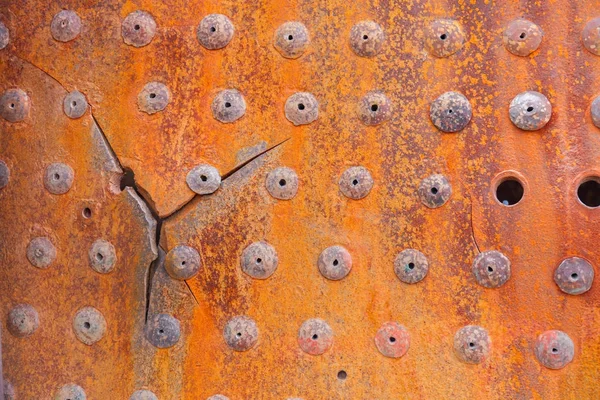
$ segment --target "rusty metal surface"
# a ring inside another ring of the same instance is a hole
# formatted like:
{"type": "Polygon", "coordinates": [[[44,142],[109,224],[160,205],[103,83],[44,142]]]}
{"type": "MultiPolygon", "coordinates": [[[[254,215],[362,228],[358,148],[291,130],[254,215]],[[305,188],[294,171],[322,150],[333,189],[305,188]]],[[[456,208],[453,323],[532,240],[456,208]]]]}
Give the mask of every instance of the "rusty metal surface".
{"type": "Polygon", "coordinates": [[[149,390],[161,399],[201,399],[220,394],[232,399],[501,398],[543,399],[598,398],[600,350],[597,283],[576,285],[571,279],[592,279],[600,260],[600,208],[591,207],[599,195],[579,189],[582,183],[600,181],[600,134],[593,102],[600,92],[600,57],[595,54],[599,37],[592,18],[600,16],[599,1],[341,1],[230,2],[176,1],[0,2],[0,21],[8,28],[9,42],[0,52],[0,92],[19,87],[30,99],[22,121],[11,121],[19,110],[2,109],[9,118],[0,118],[0,158],[11,172],[1,192],[0,296],[4,321],[17,304],[31,304],[39,313],[39,327],[26,337],[17,337],[2,323],[3,378],[14,387],[17,398],[52,398],[66,385],[79,385],[90,399],[127,399],[136,391],[149,390]],[[104,336],[90,346],[78,339],[72,318],[86,306],[100,311],[107,322],[104,336]],[[56,258],[43,270],[27,261],[27,245],[36,237],[47,237],[56,249],[56,258]],[[54,163],[68,164],[74,172],[73,183],[65,186],[43,184],[46,167],[54,163]],[[114,245],[115,269],[104,257],[94,260],[88,251],[99,238],[114,245]],[[64,112],[66,94],[81,91],[91,108],[77,120],[75,105],[64,112]],[[60,10],[74,10],[82,22],[67,29],[51,23],[60,10]],[[285,34],[300,38],[298,47],[287,45],[285,34]],[[126,190],[118,186],[124,167],[128,173],[126,190]],[[153,231],[159,222],[159,249],[153,231]]]}

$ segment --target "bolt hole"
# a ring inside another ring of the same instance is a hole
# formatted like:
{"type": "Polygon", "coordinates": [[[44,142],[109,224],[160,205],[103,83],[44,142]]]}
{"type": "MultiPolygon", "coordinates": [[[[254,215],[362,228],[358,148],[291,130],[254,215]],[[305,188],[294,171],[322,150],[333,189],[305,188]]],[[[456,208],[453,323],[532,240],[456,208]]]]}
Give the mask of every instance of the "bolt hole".
{"type": "Polygon", "coordinates": [[[61,26],[64,27],[68,24],[67,23],[66,20],[62,20],[64,21],[61,21],[61,26]]]}
{"type": "Polygon", "coordinates": [[[205,175],[201,175],[200,177],[201,181],[206,182],[208,179],[209,178],[205,175]]]}
{"type": "Polygon", "coordinates": [[[10,108],[14,109],[15,108],[15,104],[13,103],[11,103],[10,106],[10,108]]]}
{"type": "Polygon", "coordinates": [[[496,192],[496,196],[498,201],[504,205],[509,206],[515,205],[520,202],[524,194],[524,190],[523,185],[519,181],[514,178],[511,178],[504,181],[497,186],[496,192]]]}
{"type": "Polygon", "coordinates": [[[473,342],[469,342],[468,344],[469,348],[473,348],[475,347],[475,343],[473,342]]]}
{"type": "Polygon", "coordinates": [[[377,104],[373,104],[372,106],[371,104],[371,111],[376,112],[378,110],[378,106],[377,104]]]}
{"type": "Polygon", "coordinates": [[[257,258],[256,261],[257,265],[258,264],[262,263],[262,259],[261,258],[257,258]]]}
{"type": "Polygon", "coordinates": [[[578,279],[578,275],[577,273],[573,273],[572,272],[571,277],[573,280],[577,280],[578,279]]]}
{"type": "Polygon", "coordinates": [[[430,190],[433,195],[434,193],[434,195],[438,193],[438,188],[436,187],[432,187],[430,190]]]}
{"type": "Polygon", "coordinates": [[[522,32],[519,37],[522,39],[524,39],[526,37],[526,33],[524,32],[522,32]]]}
{"type": "Polygon", "coordinates": [[[551,352],[554,354],[558,353],[558,349],[557,348],[553,348],[552,347],[551,352]]]}
{"type": "Polygon", "coordinates": [[[76,107],[77,106],[77,102],[76,101],[72,101],[71,105],[73,106],[71,107],[76,107]]]}
{"type": "Polygon", "coordinates": [[[293,35],[289,35],[287,39],[290,41],[293,40],[293,35]]]}
{"type": "Polygon", "coordinates": [[[100,253],[97,253],[96,255],[96,259],[101,262],[102,260],[103,262],[104,256],[104,255],[100,253]]]}
{"type": "Polygon", "coordinates": [[[390,337],[389,340],[390,343],[394,343],[396,342],[396,338],[394,337],[390,337]]]}
{"type": "Polygon", "coordinates": [[[447,38],[447,34],[443,33],[445,34],[440,35],[440,39],[442,40],[446,40],[447,38]]]}
{"type": "Polygon", "coordinates": [[[279,184],[281,186],[286,186],[286,182],[287,183],[285,179],[280,179],[279,184]]]}
{"type": "Polygon", "coordinates": [[[359,182],[358,179],[354,179],[353,181],[352,179],[352,185],[356,186],[356,184],[357,186],[359,182]]]}
{"type": "Polygon", "coordinates": [[[186,261],[185,260],[181,262],[181,266],[185,266],[186,265],[186,261]]]}
{"type": "Polygon", "coordinates": [[[318,339],[318,335],[317,334],[313,334],[312,338],[313,340],[317,340],[318,339]]]}
{"type": "Polygon", "coordinates": [[[155,93],[151,93],[150,92],[149,97],[153,99],[154,98],[156,98],[156,94],[155,93]]]}
{"type": "Polygon", "coordinates": [[[305,105],[301,103],[298,104],[298,108],[299,110],[303,110],[305,109],[305,105]]]}
{"type": "Polygon", "coordinates": [[[340,370],[337,374],[338,379],[343,380],[345,380],[347,378],[347,374],[346,371],[342,370],[340,370]]]}
{"type": "Polygon", "coordinates": [[[83,325],[85,329],[90,329],[91,325],[89,322],[84,322],[84,324],[83,325]]]}
{"type": "Polygon", "coordinates": [[[337,266],[339,263],[340,262],[336,259],[334,259],[333,264],[332,262],[333,266],[337,266]]]}
{"type": "Polygon", "coordinates": [[[577,192],[578,199],[585,205],[592,208],[600,207],[600,178],[594,177],[579,185],[577,192]]]}
{"type": "Polygon", "coordinates": [[[164,330],[163,329],[159,329],[158,332],[160,334],[164,334],[164,330]]]}
{"type": "Polygon", "coordinates": [[[529,107],[528,106],[526,110],[529,114],[530,113],[534,111],[534,107],[530,106],[529,107]]]}
{"type": "Polygon", "coordinates": [[[413,270],[415,268],[415,264],[412,262],[408,264],[408,268],[411,270],[413,270]]]}
{"type": "Polygon", "coordinates": [[[216,32],[216,28],[213,26],[211,27],[210,28],[210,32],[216,32]]]}
{"type": "Polygon", "coordinates": [[[58,180],[60,179],[60,174],[56,173],[53,175],[53,179],[57,181],[58,180]]]}
{"type": "Polygon", "coordinates": [[[85,207],[82,212],[83,217],[87,219],[91,218],[92,214],[92,212],[90,208],[89,207],[85,207]]]}
{"type": "Polygon", "coordinates": [[[242,336],[242,333],[241,332],[237,332],[236,335],[238,338],[242,336]]]}
{"type": "Polygon", "coordinates": [[[494,270],[492,266],[488,266],[487,269],[487,271],[491,273],[491,272],[495,271],[494,270]]]}
{"type": "Polygon", "coordinates": [[[368,35],[364,34],[366,35],[363,35],[363,40],[368,40],[369,36],[368,38],[368,35]]]}
{"type": "Polygon", "coordinates": [[[135,30],[140,30],[140,28],[141,28],[139,24],[136,24],[134,27],[135,30]]]}
{"type": "Polygon", "coordinates": [[[226,108],[230,108],[231,107],[231,103],[230,102],[226,102],[225,105],[226,108]]]}
{"type": "Polygon", "coordinates": [[[447,112],[448,114],[452,114],[453,112],[453,110],[452,109],[448,109],[447,112]]]}

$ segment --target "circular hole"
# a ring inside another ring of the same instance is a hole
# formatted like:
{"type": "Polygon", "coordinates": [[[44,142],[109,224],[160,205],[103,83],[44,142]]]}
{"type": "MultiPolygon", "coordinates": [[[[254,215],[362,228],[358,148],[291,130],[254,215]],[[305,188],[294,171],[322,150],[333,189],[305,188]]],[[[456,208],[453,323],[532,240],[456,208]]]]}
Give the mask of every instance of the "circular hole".
{"type": "Polygon", "coordinates": [[[293,35],[290,35],[286,38],[290,41],[293,40],[293,35]]]}
{"type": "Polygon", "coordinates": [[[376,112],[378,110],[378,106],[377,104],[373,104],[372,106],[371,104],[371,111],[376,112]]]}
{"type": "Polygon", "coordinates": [[[85,207],[82,212],[83,217],[87,219],[91,218],[92,214],[92,212],[90,208],[89,207],[85,207]]]}
{"type": "Polygon", "coordinates": [[[67,23],[66,20],[62,20],[61,22],[61,26],[64,27],[68,24],[67,23]]]}
{"type": "Polygon", "coordinates": [[[494,270],[492,266],[488,266],[487,269],[487,271],[491,273],[491,272],[495,271],[494,270]]]}
{"type": "Polygon", "coordinates": [[[434,195],[438,193],[438,188],[436,187],[432,187],[430,190],[433,195],[434,193],[434,195]]]}
{"type": "Polygon", "coordinates": [[[44,254],[43,250],[38,248],[38,249],[35,250],[35,254],[38,258],[43,256],[44,254]]]}
{"type": "Polygon", "coordinates": [[[136,24],[134,27],[135,30],[140,30],[140,28],[141,28],[139,24],[136,24]]]}
{"type": "Polygon", "coordinates": [[[573,280],[577,280],[578,278],[578,273],[573,273],[570,275],[573,280]]]}
{"type": "Polygon", "coordinates": [[[56,173],[53,175],[53,179],[55,180],[59,180],[60,178],[60,174],[56,173]]]}
{"type": "Polygon", "coordinates": [[[447,38],[447,34],[443,33],[445,34],[440,35],[440,39],[442,40],[446,40],[447,38]]]}
{"type": "Polygon", "coordinates": [[[338,379],[343,380],[345,380],[347,378],[347,374],[346,371],[342,370],[340,370],[337,374],[338,379]]]}
{"type": "Polygon", "coordinates": [[[181,262],[181,266],[185,266],[186,265],[186,261],[185,260],[181,262]]]}
{"type": "Polygon", "coordinates": [[[297,105],[299,106],[297,106],[299,110],[303,110],[305,109],[305,105],[301,103],[299,104],[297,105]]]}
{"type": "Polygon", "coordinates": [[[412,262],[411,261],[408,265],[408,267],[411,271],[412,270],[415,268],[415,264],[412,262]]]}
{"type": "Polygon", "coordinates": [[[91,326],[89,322],[84,322],[83,326],[84,326],[85,329],[89,329],[91,326]]]}
{"type": "Polygon", "coordinates": [[[332,264],[335,266],[337,266],[339,263],[340,262],[336,259],[335,258],[332,264]]]}
{"type": "Polygon", "coordinates": [[[529,114],[530,113],[534,111],[534,107],[530,106],[529,107],[528,106],[526,110],[529,114]]]}
{"type": "Polygon", "coordinates": [[[205,175],[201,175],[200,177],[201,181],[206,182],[208,179],[209,178],[205,175]]]}
{"type": "Polygon", "coordinates": [[[238,338],[242,336],[242,333],[241,332],[237,332],[236,335],[238,338]]]}
{"type": "Polygon", "coordinates": [[[526,33],[524,32],[522,32],[519,37],[522,39],[524,39],[526,37],[526,33]]]}
{"type": "Polygon", "coordinates": [[[13,103],[11,103],[10,106],[10,108],[14,109],[15,108],[15,104],[13,103]]]}
{"type": "Polygon", "coordinates": [[[150,92],[149,97],[153,99],[154,98],[156,98],[156,94],[155,93],[151,93],[150,92]]]}
{"type": "Polygon", "coordinates": [[[318,339],[318,335],[317,334],[313,334],[312,337],[313,340],[317,340],[318,339]]]}
{"type": "Polygon", "coordinates": [[[452,114],[453,112],[453,110],[452,109],[448,109],[447,112],[447,114],[452,114]]]}
{"type": "Polygon", "coordinates": [[[226,108],[230,108],[231,107],[231,103],[230,102],[226,102],[225,105],[226,108]]]}
{"type": "Polygon", "coordinates": [[[159,329],[158,332],[160,334],[164,334],[164,330],[163,329],[159,329]]]}
{"type": "Polygon", "coordinates": [[[96,259],[99,261],[103,261],[104,257],[103,254],[99,253],[96,254],[96,259]]]}
{"type": "Polygon", "coordinates": [[[256,261],[257,265],[258,264],[262,263],[262,259],[261,258],[257,258],[256,261]]]}
{"type": "Polygon", "coordinates": [[[281,186],[285,186],[286,184],[286,180],[284,179],[280,179],[279,184],[281,186]]]}
{"type": "Polygon", "coordinates": [[[577,195],[580,202],[589,207],[595,208],[600,206],[600,178],[594,177],[580,184],[577,191],[577,195]]]}
{"type": "Polygon", "coordinates": [[[363,40],[368,40],[369,36],[368,38],[368,35],[364,34],[366,35],[363,35],[363,40]]]}
{"type": "Polygon", "coordinates": [[[72,101],[71,105],[73,106],[71,107],[76,107],[77,106],[77,102],[76,101],[72,101]]]}
{"type": "Polygon", "coordinates": [[[473,342],[469,342],[468,344],[469,348],[473,348],[475,347],[475,343],[473,342]]]}
{"type": "Polygon", "coordinates": [[[390,343],[392,343],[396,342],[396,338],[394,337],[390,337],[389,340],[390,343]]]}
{"type": "Polygon", "coordinates": [[[558,349],[557,348],[553,348],[552,347],[551,352],[554,354],[558,353],[558,349]]]}
{"type": "Polygon", "coordinates": [[[519,181],[514,178],[509,178],[500,183],[496,189],[496,197],[498,201],[504,205],[509,206],[515,205],[520,202],[524,194],[524,190],[523,185],[519,181]]]}
{"type": "Polygon", "coordinates": [[[359,182],[358,179],[353,179],[352,181],[352,185],[356,186],[356,184],[357,186],[359,182]]]}
{"type": "Polygon", "coordinates": [[[210,32],[216,32],[216,28],[213,26],[211,27],[210,28],[210,32]]]}

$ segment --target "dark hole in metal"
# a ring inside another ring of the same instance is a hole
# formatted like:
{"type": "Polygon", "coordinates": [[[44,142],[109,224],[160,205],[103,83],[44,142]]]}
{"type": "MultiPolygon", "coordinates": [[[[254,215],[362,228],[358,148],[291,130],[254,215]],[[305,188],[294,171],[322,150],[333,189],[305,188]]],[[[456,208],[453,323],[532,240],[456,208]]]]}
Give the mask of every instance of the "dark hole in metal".
{"type": "Polygon", "coordinates": [[[181,265],[184,266],[186,265],[186,261],[185,260],[181,262],[181,265]]]}
{"type": "Polygon", "coordinates": [[[519,181],[514,178],[510,178],[500,183],[496,189],[496,197],[499,202],[506,206],[514,205],[521,201],[524,193],[524,189],[522,185],[519,181]]]}
{"type": "Polygon", "coordinates": [[[92,212],[90,208],[89,207],[85,207],[82,212],[83,217],[87,219],[91,218],[92,214],[92,212]]]}
{"type": "Polygon", "coordinates": [[[289,35],[288,38],[288,40],[291,40],[289,41],[293,40],[293,35],[289,35]]]}
{"type": "Polygon", "coordinates": [[[124,190],[127,187],[135,187],[135,178],[133,170],[129,168],[125,167],[124,169],[123,167],[123,174],[121,178],[120,185],[120,190],[124,190]]]}
{"type": "Polygon", "coordinates": [[[279,184],[281,186],[285,186],[286,184],[286,180],[284,179],[280,179],[279,184]]]}
{"type": "Polygon", "coordinates": [[[372,106],[371,104],[371,111],[375,111],[374,112],[378,110],[378,106],[377,104],[373,104],[372,106]]]}
{"type": "Polygon", "coordinates": [[[473,342],[469,342],[468,345],[470,348],[474,348],[475,347],[475,343],[473,342]]]}
{"type": "Polygon", "coordinates": [[[358,186],[359,181],[356,179],[355,178],[352,182],[352,185],[356,186],[357,184],[358,186]]]}
{"type": "Polygon", "coordinates": [[[96,259],[99,261],[103,261],[104,257],[101,253],[97,253],[96,255],[96,259]]]}
{"type": "Polygon", "coordinates": [[[435,195],[436,194],[438,193],[438,188],[436,187],[432,187],[430,191],[431,191],[431,193],[435,195]]]}
{"type": "Polygon", "coordinates": [[[495,271],[494,270],[492,266],[488,266],[487,269],[487,271],[491,273],[491,272],[495,271]]]}
{"type": "Polygon", "coordinates": [[[368,35],[363,35],[363,40],[368,40],[368,35]]]}
{"type": "Polygon", "coordinates": [[[231,103],[230,102],[226,102],[225,105],[226,108],[230,108],[231,107],[231,103]]]}
{"type": "Polygon", "coordinates": [[[300,110],[304,110],[305,108],[304,104],[300,103],[299,105],[298,103],[298,109],[300,110]]]}
{"type": "Polygon", "coordinates": [[[237,337],[241,337],[242,335],[242,333],[241,332],[237,332],[236,335],[237,337]]]}
{"type": "Polygon", "coordinates": [[[440,34],[440,39],[442,40],[446,40],[447,36],[445,33],[441,35],[440,34]]]}
{"type": "Polygon", "coordinates": [[[600,178],[595,177],[580,184],[577,191],[577,195],[580,201],[585,205],[589,207],[595,208],[600,206],[600,178]]]}
{"type": "Polygon", "coordinates": [[[77,102],[76,101],[72,101],[72,107],[73,107],[77,106],[77,102]]]}
{"type": "Polygon", "coordinates": [[[332,264],[335,266],[337,266],[339,263],[340,262],[336,259],[335,258],[332,264]]]}
{"type": "Polygon", "coordinates": [[[156,94],[154,93],[150,93],[149,97],[151,98],[155,98],[156,96],[156,94]]]}
{"type": "Polygon", "coordinates": [[[158,330],[159,334],[164,334],[164,330],[162,329],[160,329],[158,330]]]}
{"type": "Polygon", "coordinates": [[[312,338],[313,340],[317,340],[318,339],[318,335],[317,334],[313,334],[312,338]]]}
{"type": "Polygon", "coordinates": [[[200,177],[201,181],[206,182],[208,179],[209,178],[205,175],[201,175],[200,177]]]}
{"type": "Polygon", "coordinates": [[[134,27],[135,30],[140,30],[141,26],[140,28],[140,25],[136,24],[134,27]]]}
{"type": "Polygon", "coordinates": [[[530,106],[528,107],[527,107],[526,111],[530,113],[531,112],[535,109],[531,106],[530,106]]]}
{"type": "Polygon", "coordinates": [[[558,353],[558,349],[557,348],[553,348],[552,347],[551,352],[555,354],[558,353]]]}
{"type": "Polygon", "coordinates": [[[216,29],[214,26],[210,28],[211,33],[212,32],[215,32],[216,30],[216,29]]]}
{"type": "Polygon", "coordinates": [[[576,273],[572,273],[571,276],[572,279],[576,279],[578,278],[578,274],[576,273]]]}
{"type": "Polygon", "coordinates": [[[389,340],[392,344],[393,343],[396,341],[396,338],[394,337],[390,337],[389,340]]]}
{"type": "Polygon", "coordinates": [[[55,180],[59,180],[60,178],[60,174],[56,173],[53,175],[53,179],[55,180]]]}
{"type": "Polygon", "coordinates": [[[88,322],[84,322],[84,328],[89,329],[91,326],[92,325],[88,322]]]}
{"type": "Polygon", "coordinates": [[[13,103],[11,103],[10,106],[10,108],[15,108],[15,104],[13,103]]]}
{"type": "Polygon", "coordinates": [[[452,114],[453,112],[453,110],[452,109],[448,109],[447,112],[448,114],[452,114]]]}
{"type": "Polygon", "coordinates": [[[262,263],[262,259],[261,258],[257,258],[256,261],[257,265],[258,264],[262,263]]]}
{"type": "Polygon", "coordinates": [[[67,21],[66,20],[62,20],[64,21],[61,21],[61,26],[64,27],[67,25],[67,21]]]}
{"type": "Polygon", "coordinates": [[[408,268],[412,270],[413,269],[415,268],[415,264],[411,262],[411,263],[408,264],[408,268]]]}
{"type": "Polygon", "coordinates": [[[338,379],[343,380],[345,380],[347,378],[347,374],[346,371],[342,370],[340,370],[337,374],[338,379]]]}
{"type": "Polygon", "coordinates": [[[519,37],[522,39],[524,39],[526,37],[526,33],[524,32],[522,32],[519,37]]]}

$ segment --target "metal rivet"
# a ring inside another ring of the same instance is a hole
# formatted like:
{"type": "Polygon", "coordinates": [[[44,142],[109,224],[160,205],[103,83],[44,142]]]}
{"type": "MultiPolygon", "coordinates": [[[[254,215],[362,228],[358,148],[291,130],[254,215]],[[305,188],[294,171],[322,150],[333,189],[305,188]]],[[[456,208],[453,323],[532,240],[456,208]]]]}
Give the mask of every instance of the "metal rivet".
{"type": "Polygon", "coordinates": [[[215,97],[212,103],[211,107],[214,118],[223,123],[230,123],[236,121],[244,115],[246,111],[246,104],[243,96],[237,89],[227,89],[219,92],[215,97]]]}
{"type": "Polygon", "coordinates": [[[596,127],[600,128],[600,95],[593,100],[593,101],[591,105],[591,114],[593,123],[596,127]]]}
{"type": "Polygon", "coordinates": [[[81,33],[82,23],[80,17],[73,10],[63,10],[55,15],[51,23],[51,32],[54,39],[61,42],[67,42],[76,38],[81,33]]]}
{"type": "Polygon", "coordinates": [[[554,279],[556,283],[563,292],[573,295],[578,295],[587,292],[591,288],[595,274],[592,265],[587,261],[578,257],[571,257],[562,261],[555,271],[554,275],[554,279]]]}
{"type": "Polygon", "coordinates": [[[228,397],[220,394],[215,394],[217,395],[213,395],[206,399],[209,400],[231,400],[228,397]]]}
{"type": "Polygon", "coordinates": [[[143,88],[138,95],[138,108],[143,112],[149,114],[153,114],[164,110],[170,102],[171,94],[167,86],[159,82],[148,82],[143,88]]]}
{"type": "Polygon", "coordinates": [[[574,359],[574,344],[570,337],[564,332],[557,330],[550,330],[541,334],[537,339],[535,347],[535,353],[538,360],[542,365],[550,369],[560,369],[564,367],[574,359]]]}
{"type": "Polygon", "coordinates": [[[135,392],[130,396],[129,400],[158,400],[158,397],[152,392],[148,390],[139,390],[135,392]]]}
{"type": "Polygon", "coordinates": [[[5,91],[0,99],[0,115],[6,120],[10,122],[18,122],[23,121],[28,114],[30,109],[30,99],[26,92],[20,89],[9,89],[5,91]]]}
{"type": "Polygon", "coordinates": [[[207,164],[200,164],[192,169],[186,176],[186,183],[191,190],[196,193],[202,195],[214,193],[220,186],[221,182],[221,176],[216,168],[207,164]]]}
{"type": "Polygon", "coordinates": [[[30,263],[37,268],[44,269],[53,263],[57,255],[57,251],[55,247],[49,239],[45,237],[38,237],[31,240],[27,247],[26,254],[30,263]]]}
{"type": "Polygon", "coordinates": [[[50,193],[59,195],[67,193],[70,189],[74,180],[74,171],[69,165],[62,163],[53,163],[46,168],[44,179],[44,185],[50,193]]]}
{"type": "Polygon", "coordinates": [[[414,249],[405,249],[396,256],[394,263],[394,271],[398,278],[403,282],[413,284],[418,282],[424,279],[428,272],[429,267],[427,259],[424,254],[414,249]]]}
{"type": "Polygon", "coordinates": [[[223,333],[225,341],[229,347],[236,351],[246,351],[252,348],[258,342],[259,331],[254,320],[246,316],[236,316],[229,320],[225,325],[223,333]]]}
{"type": "Polygon", "coordinates": [[[87,345],[92,345],[102,339],[106,331],[106,320],[100,311],[92,307],[85,307],[79,310],[78,310],[73,319],[73,329],[77,338],[83,343],[87,345]]]}
{"type": "Polygon", "coordinates": [[[28,304],[19,304],[10,310],[8,315],[7,328],[11,334],[17,337],[26,337],[34,333],[39,326],[39,317],[35,308],[28,304]]]}
{"type": "Polygon", "coordinates": [[[298,177],[293,169],[285,167],[279,167],[269,172],[266,178],[266,187],[270,195],[277,199],[286,200],[290,200],[297,194],[298,188],[298,177]]]}
{"type": "Polygon", "coordinates": [[[318,261],[318,267],[322,275],[328,279],[333,280],[340,280],[347,276],[351,270],[352,266],[352,258],[349,252],[342,246],[337,245],[326,248],[320,255],[318,261]]]}
{"type": "Polygon", "coordinates": [[[148,319],[146,330],[146,338],[151,344],[158,348],[169,348],[179,341],[180,337],[180,322],[172,316],[167,314],[157,314],[148,319]]]}
{"type": "Polygon", "coordinates": [[[539,26],[532,22],[524,19],[517,19],[511,22],[510,22],[503,34],[503,41],[508,51],[517,56],[527,56],[538,49],[543,37],[543,32],[539,26]]]}
{"type": "Polygon", "coordinates": [[[544,127],[550,120],[552,112],[552,107],[545,95],[535,91],[526,91],[516,96],[510,104],[509,111],[510,118],[514,125],[523,130],[530,131],[538,130],[544,127]]]}
{"type": "Polygon", "coordinates": [[[381,51],[385,38],[385,34],[382,28],[377,22],[366,20],[357,23],[352,28],[350,34],[350,44],[354,52],[358,55],[364,57],[372,57],[376,55],[381,51]]]}
{"type": "Polygon", "coordinates": [[[54,400],[86,400],[86,395],[84,390],[79,386],[75,384],[68,384],[59,389],[59,391],[54,395],[54,400]]]}
{"type": "Polygon", "coordinates": [[[10,36],[8,28],[3,24],[5,23],[0,22],[0,50],[5,48],[7,46],[9,42],[10,36]]]}
{"type": "Polygon", "coordinates": [[[9,182],[10,178],[10,170],[7,165],[4,161],[0,160],[0,189],[1,189],[7,186],[9,182]]]}
{"type": "Polygon", "coordinates": [[[425,45],[429,52],[431,54],[436,57],[446,57],[452,55],[462,48],[465,40],[465,36],[461,26],[456,20],[440,19],[432,22],[427,28],[425,32],[425,45]]]}
{"type": "Polygon", "coordinates": [[[483,286],[489,288],[497,288],[505,284],[511,276],[510,260],[500,252],[492,250],[478,254],[473,263],[472,270],[478,283],[483,286]]]}
{"type": "Polygon", "coordinates": [[[88,104],[86,98],[80,91],[74,91],[66,95],[63,104],[63,109],[66,115],[70,118],[74,119],[79,118],[84,115],[88,108],[88,104]]]}
{"type": "Polygon", "coordinates": [[[456,354],[461,361],[471,364],[477,364],[482,362],[489,354],[491,343],[487,330],[481,326],[468,325],[457,331],[454,337],[454,349],[456,354]]]}
{"type": "Polygon", "coordinates": [[[287,22],[279,26],[274,36],[274,46],[283,57],[294,59],[300,57],[306,50],[310,42],[310,39],[308,31],[305,25],[300,22],[292,21],[294,22],[287,22]]]}
{"type": "Polygon", "coordinates": [[[375,344],[380,353],[387,357],[394,358],[399,358],[405,355],[409,348],[410,343],[410,339],[408,331],[403,326],[396,322],[385,322],[377,332],[375,336],[375,344]]]}
{"type": "Polygon", "coordinates": [[[358,111],[360,120],[365,124],[371,126],[379,124],[389,119],[392,109],[391,101],[381,92],[373,91],[366,94],[359,103],[358,111]]]}
{"type": "Polygon", "coordinates": [[[111,243],[102,239],[97,239],[92,245],[88,253],[90,266],[93,270],[99,273],[104,274],[110,273],[114,268],[116,261],[115,247],[111,243]]]}
{"type": "Polygon", "coordinates": [[[165,259],[165,268],[167,272],[173,279],[182,280],[189,279],[197,275],[202,264],[200,255],[197,250],[191,247],[182,245],[178,245],[168,252],[165,259]]]}
{"type": "Polygon", "coordinates": [[[333,331],[329,325],[322,319],[314,318],[316,319],[309,319],[303,322],[298,332],[298,343],[300,348],[305,352],[312,355],[321,355],[330,349],[333,344],[333,331]]]}
{"type": "Polygon", "coordinates": [[[452,189],[450,184],[445,176],[438,174],[434,174],[422,180],[422,181],[418,189],[418,193],[422,203],[430,208],[437,208],[443,206],[451,196],[452,193],[452,189]]]}
{"type": "Polygon", "coordinates": [[[285,107],[285,117],[296,126],[301,125],[308,124],[316,120],[319,114],[319,104],[316,98],[311,93],[305,92],[299,92],[292,95],[286,100],[285,107]]]}
{"type": "Polygon", "coordinates": [[[140,48],[147,45],[152,41],[156,33],[157,24],[150,13],[140,10],[136,10],[126,16],[122,23],[122,31],[121,31],[124,42],[128,45],[140,48]]]}
{"type": "Polygon", "coordinates": [[[595,55],[600,55],[600,17],[591,20],[587,23],[582,32],[582,40],[585,47],[588,51],[595,55]]]}
{"type": "Polygon", "coordinates": [[[339,183],[340,190],[345,197],[357,200],[364,198],[370,193],[374,183],[373,179],[369,171],[365,167],[359,166],[349,167],[341,176],[339,183]]]}
{"type": "Polygon", "coordinates": [[[241,267],[243,272],[256,279],[265,279],[271,276],[277,268],[278,264],[278,257],[276,251],[273,246],[263,241],[259,241],[251,244],[243,250],[241,257],[241,267]]]}
{"type": "Polygon", "coordinates": [[[471,119],[472,115],[472,111],[470,103],[466,97],[460,93],[451,91],[441,95],[430,105],[430,118],[434,125],[443,132],[452,133],[457,132],[465,128],[471,119]]]}
{"type": "Polygon", "coordinates": [[[221,49],[228,45],[233,37],[235,29],[229,18],[221,14],[211,14],[204,17],[198,26],[196,36],[200,44],[207,49],[212,50],[221,49]]]}

